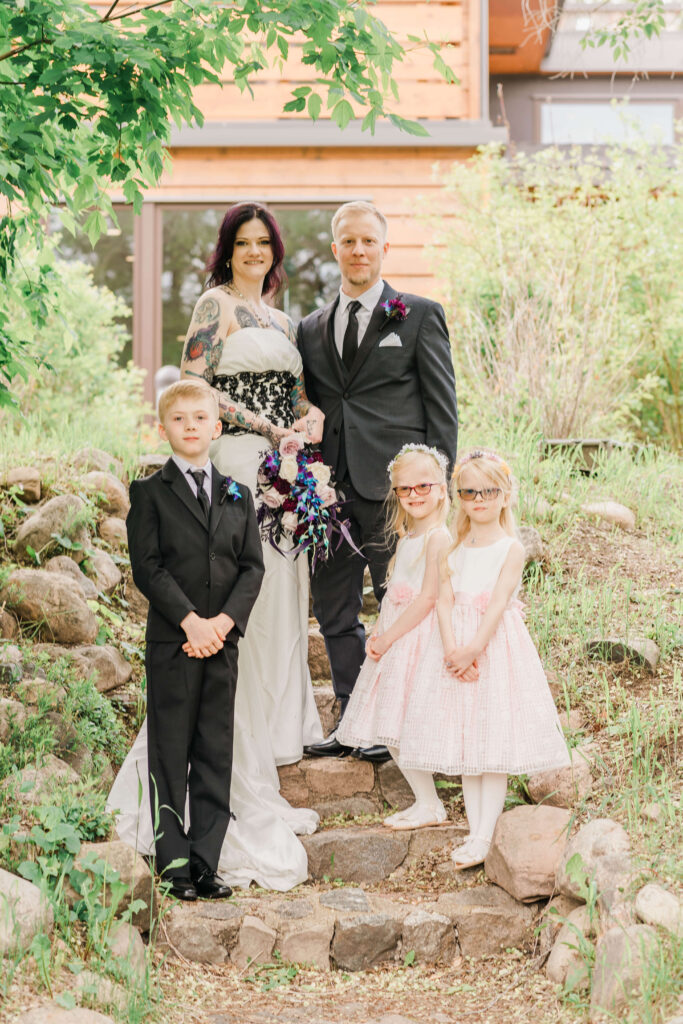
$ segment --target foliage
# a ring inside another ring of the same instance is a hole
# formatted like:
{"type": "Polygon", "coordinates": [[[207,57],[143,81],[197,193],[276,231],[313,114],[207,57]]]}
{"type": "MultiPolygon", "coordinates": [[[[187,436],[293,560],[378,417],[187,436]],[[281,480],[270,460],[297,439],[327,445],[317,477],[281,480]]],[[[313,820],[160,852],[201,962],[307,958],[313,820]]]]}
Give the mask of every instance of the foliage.
{"type": "Polygon", "coordinates": [[[532,155],[507,155],[488,148],[468,164],[457,164],[440,175],[446,191],[429,210],[435,233],[433,253],[439,277],[445,280],[461,399],[465,412],[539,424],[546,437],[590,436],[607,432],[667,443],[677,449],[683,445],[682,373],[683,361],[683,293],[679,285],[683,248],[683,147],[628,149],[616,146],[586,155],[549,148],[532,155]]]}
{"type": "MultiPolygon", "coordinates": [[[[614,62],[629,57],[633,40],[651,39],[660,35],[666,24],[667,0],[625,0],[611,12],[609,4],[595,0],[584,0],[586,15],[598,14],[579,42],[583,48],[597,48],[607,45],[612,51],[614,62]]],[[[521,0],[522,11],[528,28],[540,38],[547,29],[556,30],[563,12],[563,4],[537,4],[529,0],[521,0]]],[[[679,12],[673,11],[674,17],[679,12]]]]}
{"type": "MultiPolygon", "coordinates": [[[[0,217],[0,280],[5,280],[18,255],[18,242],[40,239],[47,207],[62,204],[62,221],[73,232],[80,214],[87,213],[85,228],[93,244],[106,228],[106,214],[114,215],[107,190],[113,185],[139,213],[144,189],[160,180],[172,121],[179,125],[204,120],[193,99],[193,88],[204,82],[219,83],[227,64],[239,89],[251,89],[251,78],[272,63],[282,70],[292,42],[300,43],[303,63],[316,70],[314,83],[296,87],[285,109],[305,111],[317,120],[325,97],[331,118],[343,129],[356,114],[351,99],[364,116],[363,127],[372,130],[391,97],[399,98],[390,74],[405,50],[371,12],[369,0],[194,0],[193,4],[172,0],[124,4],[114,0],[103,14],[85,0],[20,0],[0,5],[0,194],[8,200],[10,217],[0,217]]],[[[11,401],[6,382],[36,367],[30,330],[22,330],[0,309],[0,404],[11,401]]],[[[24,303],[34,329],[42,330],[50,309],[49,277],[40,269],[35,281],[14,284],[14,299],[24,303]]],[[[413,36],[412,43],[430,48],[436,69],[451,81],[455,78],[435,45],[413,36]]],[[[392,123],[413,134],[428,134],[422,126],[390,112],[392,123]]]]}

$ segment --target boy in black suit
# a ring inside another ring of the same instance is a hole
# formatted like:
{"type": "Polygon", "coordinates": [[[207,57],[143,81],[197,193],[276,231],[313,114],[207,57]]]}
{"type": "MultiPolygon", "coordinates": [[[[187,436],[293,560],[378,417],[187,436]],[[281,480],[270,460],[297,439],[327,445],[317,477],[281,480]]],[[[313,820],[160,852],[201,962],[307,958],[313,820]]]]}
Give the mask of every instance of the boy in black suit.
{"type": "Polygon", "coordinates": [[[264,575],[262,551],[253,502],[248,488],[220,475],[208,458],[209,444],[222,432],[215,395],[205,383],[182,380],[168,387],[159,400],[160,435],[172,445],[173,457],[152,477],[133,481],[130,490],[131,507],[127,520],[130,559],[135,583],[150,602],[146,633],[146,660],[148,707],[148,761],[152,807],[158,805],[159,821],[156,850],[158,872],[171,882],[171,894],[186,900],[229,897],[231,890],[215,873],[229,820],[235,686],[237,681],[237,641],[244,631],[264,575]],[[188,791],[190,826],[186,834],[183,823],[188,791]]]}

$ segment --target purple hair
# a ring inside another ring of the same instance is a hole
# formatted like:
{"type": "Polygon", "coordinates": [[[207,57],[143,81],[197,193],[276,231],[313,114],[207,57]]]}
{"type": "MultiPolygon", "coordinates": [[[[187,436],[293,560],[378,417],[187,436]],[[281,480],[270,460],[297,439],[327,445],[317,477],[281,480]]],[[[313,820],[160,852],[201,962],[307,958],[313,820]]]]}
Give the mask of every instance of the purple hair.
{"type": "Polygon", "coordinates": [[[233,277],[232,268],[225,265],[232,257],[237,231],[241,225],[254,219],[260,219],[268,231],[273,255],[273,263],[264,280],[263,287],[263,295],[276,294],[286,281],[286,275],[283,267],[284,247],[278,225],[272,213],[263,206],[254,202],[245,202],[231,206],[226,213],[219,229],[217,245],[214,252],[206,264],[206,269],[210,274],[207,287],[230,283],[233,277]]]}

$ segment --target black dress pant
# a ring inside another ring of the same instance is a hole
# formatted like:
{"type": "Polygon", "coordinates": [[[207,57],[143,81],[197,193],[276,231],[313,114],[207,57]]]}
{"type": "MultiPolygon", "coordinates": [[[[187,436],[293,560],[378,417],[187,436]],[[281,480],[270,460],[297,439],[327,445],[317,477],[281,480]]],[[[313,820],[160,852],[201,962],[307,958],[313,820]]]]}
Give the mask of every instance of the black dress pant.
{"type": "Polygon", "coordinates": [[[230,789],[233,745],[234,703],[237,678],[237,645],[226,641],[222,649],[208,659],[189,658],[183,651],[181,643],[147,642],[146,654],[148,705],[148,760],[151,807],[156,849],[157,871],[166,878],[199,874],[206,869],[215,871],[230,818],[230,789]],[[184,826],[185,804],[189,792],[189,827],[186,833],[184,826]]]}
{"type": "Polygon", "coordinates": [[[384,595],[387,569],[393,550],[387,546],[385,536],[385,502],[368,500],[359,495],[349,482],[341,482],[340,488],[348,498],[341,515],[350,520],[350,533],[356,545],[365,557],[358,556],[344,541],[330,556],[327,562],[318,565],[312,575],[311,582],[314,614],[320,625],[330,662],[334,692],[340,701],[343,714],[365,657],[365,630],[359,618],[363,601],[363,578],[365,567],[369,567],[374,592],[379,603],[384,595]]]}

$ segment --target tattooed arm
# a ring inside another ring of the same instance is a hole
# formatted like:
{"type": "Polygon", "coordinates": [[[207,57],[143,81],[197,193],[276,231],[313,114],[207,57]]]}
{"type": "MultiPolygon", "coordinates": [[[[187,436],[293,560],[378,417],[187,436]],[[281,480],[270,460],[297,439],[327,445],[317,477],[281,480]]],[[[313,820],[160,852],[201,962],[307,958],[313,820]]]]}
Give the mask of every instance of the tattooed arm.
{"type": "MultiPolygon", "coordinates": [[[[293,411],[297,418],[293,425],[294,430],[305,434],[309,443],[318,444],[322,441],[323,427],[325,417],[321,410],[315,406],[309,401],[305,391],[304,376],[302,371],[290,393],[290,398],[293,411]]],[[[290,318],[286,317],[288,338],[297,347],[297,338],[293,323],[290,318]]]]}
{"type": "MultiPolygon", "coordinates": [[[[181,365],[181,377],[199,378],[211,385],[221,358],[224,341],[229,335],[229,327],[232,316],[230,308],[212,294],[208,293],[200,298],[195,308],[186,338],[181,365]]],[[[222,422],[261,434],[276,447],[282,437],[292,430],[281,428],[272,423],[258,412],[235,400],[224,391],[213,388],[219,404],[219,414],[222,422]]],[[[246,308],[239,306],[234,311],[235,318],[240,327],[257,325],[255,319],[253,323],[242,322],[250,315],[246,308]]]]}

